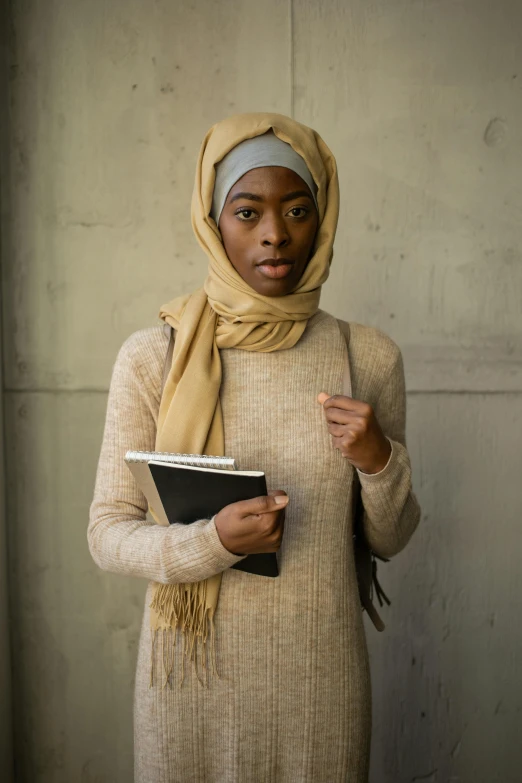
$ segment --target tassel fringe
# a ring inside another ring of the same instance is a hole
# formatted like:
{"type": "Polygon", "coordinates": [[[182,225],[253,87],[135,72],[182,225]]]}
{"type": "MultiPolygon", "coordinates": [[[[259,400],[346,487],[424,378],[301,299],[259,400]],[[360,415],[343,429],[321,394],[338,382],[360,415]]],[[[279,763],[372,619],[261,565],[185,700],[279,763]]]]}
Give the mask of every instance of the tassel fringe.
{"type": "Polygon", "coordinates": [[[206,581],[198,583],[182,584],[157,584],[150,607],[156,615],[155,621],[151,617],[151,643],[149,687],[153,687],[156,674],[155,669],[155,661],[159,639],[162,668],[162,687],[172,687],[171,677],[174,669],[178,632],[183,635],[179,687],[183,685],[185,677],[185,663],[187,659],[193,666],[197,679],[204,688],[209,686],[209,675],[219,678],[216,662],[215,643],[214,610],[206,603],[206,581]]]}

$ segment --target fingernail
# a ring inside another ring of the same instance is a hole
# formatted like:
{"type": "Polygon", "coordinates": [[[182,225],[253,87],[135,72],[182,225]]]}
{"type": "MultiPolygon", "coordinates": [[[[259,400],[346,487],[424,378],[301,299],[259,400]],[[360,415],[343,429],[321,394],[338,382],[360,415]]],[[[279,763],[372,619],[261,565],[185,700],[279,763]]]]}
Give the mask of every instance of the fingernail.
{"type": "Polygon", "coordinates": [[[276,504],[281,505],[288,503],[289,499],[289,497],[285,495],[278,495],[274,497],[274,500],[276,504]]]}

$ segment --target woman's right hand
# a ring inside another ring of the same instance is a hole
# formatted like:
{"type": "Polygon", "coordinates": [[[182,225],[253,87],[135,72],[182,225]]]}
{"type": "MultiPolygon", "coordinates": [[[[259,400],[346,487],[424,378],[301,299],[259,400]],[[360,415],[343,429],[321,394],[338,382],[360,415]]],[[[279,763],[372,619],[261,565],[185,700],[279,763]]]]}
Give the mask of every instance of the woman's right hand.
{"type": "Polygon", "coordinates": [[[223,508],[214,518],[215,525],[221,542],[226,549],[232,553],[239,555],[246,555],[256,553],[276,552],[280,548],[284,527],[284,512],[289,499],[285,492],[281,490],[274,490],[267,495],[248,500],[233,503],[223,508]]]}

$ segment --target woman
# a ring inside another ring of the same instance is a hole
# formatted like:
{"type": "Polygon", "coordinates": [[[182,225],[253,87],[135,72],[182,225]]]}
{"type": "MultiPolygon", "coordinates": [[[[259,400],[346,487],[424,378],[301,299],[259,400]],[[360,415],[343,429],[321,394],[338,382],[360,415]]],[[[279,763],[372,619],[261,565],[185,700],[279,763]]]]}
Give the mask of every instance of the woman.
{"type": "Polygon", "coordinates": [[[209,258],[209,273],[203,289],[163,306],[160,317],[175,329],[174,354],[162,394],[162,379],[168,339],[162,326],[143,330],[127,339],[115,363],[89,530],[89,545],[94,559],[103,569],[149,578],[138,660],[135,696],[135,770],[138,783],[198,781],[204,783],[326,783],[367,781],[371,724],[371,698],[367,652],[354,565],[352,539],[352,496],[358,475],[365,509],[365,536],[375,553],[388,557],[403,549],[419,521],[419,508],[411,490],[411,468],[404,440],[405,398],[401,352],[389,338],[374,329],[352,323],[349,355],[338,321],[318,308],[321,287],[328,275],[338,214],[338,189],[335,159],[317,132],[277,114],[247,114],[230,118],[211,128],[203,143],[198,163],[191,217],[196,236],[209,258]],[[127,449],[155,449],[234,456],[242,469],[264,469],[271,492],[267,497],[228,506],[210,519],[164,528],[146,519],[146,502],[122,459],[127,449]],[[274,580],[229,568],[248,553],[278,551],[280,575],[274,580]],[[353,399],[342,394],[347,365],[351,371],[353,399]]]}

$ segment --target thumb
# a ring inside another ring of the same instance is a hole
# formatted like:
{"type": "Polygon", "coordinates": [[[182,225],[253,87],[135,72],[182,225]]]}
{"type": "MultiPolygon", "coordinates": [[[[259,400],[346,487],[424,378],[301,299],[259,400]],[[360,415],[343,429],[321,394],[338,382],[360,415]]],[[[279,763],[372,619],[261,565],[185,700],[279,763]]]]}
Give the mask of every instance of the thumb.
{"type": "Polygon", "coordinates": [[[322,405],[328,399],[329,399],[331,395],[330,395],[325,392],[321,392],[318,396],[316,401],[322,405]]]}

